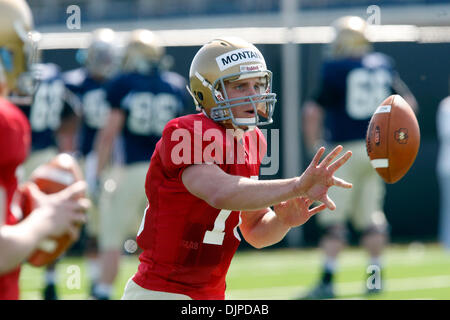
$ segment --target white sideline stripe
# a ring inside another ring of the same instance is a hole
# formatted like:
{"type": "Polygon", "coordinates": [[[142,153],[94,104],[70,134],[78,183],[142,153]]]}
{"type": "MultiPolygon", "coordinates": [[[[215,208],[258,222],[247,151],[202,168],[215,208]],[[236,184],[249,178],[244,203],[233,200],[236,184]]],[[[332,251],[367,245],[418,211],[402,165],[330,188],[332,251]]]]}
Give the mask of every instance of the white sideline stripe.
{"type": "MultiPolygon", "coordinates": [[[[265,299],[293,299],[296,297],[307,293],[311,288],[306,286],[282,286],[278,287],[229,290],[226,294],[226,299],[248,299],[252,300],[265,299]]],[[[387,279],[384,290],[387,292],[394,292],[431,289],[444,288],[450,288],[450,276],[433,276],[431,277],[411,278],[391,279],[387,279]]],[[[365,282],[363,280],[355,282],[339,283],[336,286],[336,291],[337,295],[355,295],[363,293],[365,282]]]]}
{"type": "MultiPolygon", "coordinates": [[[[265,261],[262,263],[260,258],[256,257],[246,257],[239,260],[239,263],[232,263],[227,279],[236,277],[240,277],[239,273],[248,272],[253,275],[258,274],[266,275],[269,274],[280,274],[279,270],[281,266],[285,271],[290,270],[296,270],[301,272],[316,273],[316,271],[311,269],[311,264],[313,261],[318,268],[321,262],[319,254],[307,254],[304,259],[293,258],[285,255],[279,255],[275,261],[265,261]],[[258,269],[254,269],[255,264],[258,264],[258,269]]],[[[398,256],[391,253],[387,253],[386,260],[390,266],[418,266],[433,265],[436,263],[450,263],[450,256],[443,260],[443,256],[440,252],[426,251],[422,252],[409,252],[398,256]]],[[[350,253],[344,253],[340,263],[342,270],[355,267],[363,266],[367,262],[365,257],[360,252],[350,253]]]]}
{"type": "MultiPolygon", "coordinates": [[[[302,286],[278,286],[280,287],[262,288],[244,289],[228,290],[226,294],[226,299],[244,299],[248,300],[271,299],[292,299],[299,295],[304,294],[312,287],[302,286]]],[[[387,284],[385,288],[385,292],[396,292],[414,290],[420,290],[444,288],[450,288],[450,276],[433,276],[431,277],[412,278],[392,279],[388,279],[387,284]]],[[[358,282],[340,283],[337,284],[336,291],[338,295],[344,295],[363,294],[364,281],[356,281],[358,282]]],[[[21,292],[21,299],[26,300],[37,300],[41,299],[41,290],[21,292]]],[[[85,294],[76,293],[74,294],[64,294],[64,299],[87,299],[85,294]]],[[[352,297],[348,299],[364,299],[364,297],[352,297]]]]}
{"type": "Polygon", "coordinates": [[[370,161],[372,162],[371,163],[374,168],[385,168],[389,167],[389,159],[374,159],[370,161]]]}
{"type": "MultiPolygon", "coordinates": [[[[42,291],[31,291],[23,292],[24,291],[20,292],[20,300],[42,300],[42,291]]],[[[64,300],[87,300],[89,296],[85,293],[78,293],[76,294],[64,294],[64,300]]]]}

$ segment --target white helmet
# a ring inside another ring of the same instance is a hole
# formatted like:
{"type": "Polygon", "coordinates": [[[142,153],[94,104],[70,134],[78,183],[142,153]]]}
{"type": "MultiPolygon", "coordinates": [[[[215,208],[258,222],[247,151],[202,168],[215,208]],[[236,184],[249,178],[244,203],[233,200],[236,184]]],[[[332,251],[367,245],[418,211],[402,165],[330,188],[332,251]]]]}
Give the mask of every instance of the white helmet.
{"type": "Polygon", "coordinates": [[[350,57],[354,56],[357,57],[363,55],[371,50],[371,45],[366,35],[367,23],[361,18],[357,16],[345,16],[334,21],[332,25],[335,31],[335,37],[331,44],[331,54],[336,57],[350,57]]]}
{"type": "Polygon", "coordinates": [[[154,67],[158,67],[165,53],[165,48],[161,44],[156,34],[149,30],[145,29],[139,29],[131,31],[126,46],[122,64],[122,70],[128,72],[136,71],[142,73],[149,73],[154,67]]]}
{"type": "Polygon", "coordinates": [[[86,54],[86,59],[84,64],[89,73],[100,78],[107,79],[113,75],[118,68],[118,49],[116,36],[114,30],[107,28],[101,28],[93,31],[90,38],[90,42],[86,54]]]}

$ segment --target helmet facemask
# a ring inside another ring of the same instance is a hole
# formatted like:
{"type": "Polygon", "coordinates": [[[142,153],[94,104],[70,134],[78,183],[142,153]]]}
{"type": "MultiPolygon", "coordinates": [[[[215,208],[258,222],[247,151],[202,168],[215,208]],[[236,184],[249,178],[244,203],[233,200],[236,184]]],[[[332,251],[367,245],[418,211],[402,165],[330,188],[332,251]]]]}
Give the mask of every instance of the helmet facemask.
{"type": "Polygon", "coordinates": [[[40,61],[40,52],[38,46],[42,34],[36,31],[26,31],[23,25],[17,22],[14,26],[18,35],[23,42],[23,49],[25,61],[25,71],[18,75],[16,84],[17,92],[20,96],[32,96],[36,91],[41,78],[40,69],[36,66],[40,61]]]}

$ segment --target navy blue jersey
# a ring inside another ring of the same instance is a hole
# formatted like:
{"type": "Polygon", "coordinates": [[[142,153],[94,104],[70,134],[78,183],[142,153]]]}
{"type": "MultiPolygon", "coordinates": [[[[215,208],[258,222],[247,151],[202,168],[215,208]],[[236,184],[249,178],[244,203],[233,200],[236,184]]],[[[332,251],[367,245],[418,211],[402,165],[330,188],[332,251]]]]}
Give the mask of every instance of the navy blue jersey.
{"type": "Polygon", "coordinates": [[[81,68],[69,71],[64,74],[64,78],[67,88],[75,94],[77,95],[81,103],[81,125],[78,134],[78,148],[82,155],[85,156],[92,151],[97,132],[104,126],[110,111],[110,106],[106,98],[106,91],[104,87],[104,82],[99,81],[94,79],[90,76],[85,68],[81,68]]]}
{"type": "Polygon", "coordinates": [[[179,75],[172,72],[164,71],[146,75],[135,73],[122,74],[113,79],[107,86],[107,98],[112,108],[123,110],[125,117],[124,127],[122,133],[125,154],[124,161],[128,164],[140,161],[149,161],[154,150],[156,144],[161,137],[163,129],[168,121],[185,113],[188,97],[185,86],[187,82],[179,75]]]}
{"type": "Polygon", "coordinates": [[[79,107],[70,96],[66,89],[59,67],[53,63],[37,64],[39,79],[39,83],[33,98],[31,105],[27,104],[18,104],[20,108],[26,115],[30,123],[32,135],[32,142],[31,151],[35,151],[51,147],[57,147],[55,133],[59,128],[63,120],[76,114],[79,107]]]}
{"type": "Polygon", "coordinates": [[[327,61],[323,64],[321,72],[321,83],[319,92],[315,99],[326,111],[325,120],[325,139],[330,142],[341,142],[365,139],[368,123],[372,115],[381,102],[394,92],[392,86],[395,74],[392,60],[386,55],[378,53],[370,53],[361,58],[349,58],[327,61]]]}

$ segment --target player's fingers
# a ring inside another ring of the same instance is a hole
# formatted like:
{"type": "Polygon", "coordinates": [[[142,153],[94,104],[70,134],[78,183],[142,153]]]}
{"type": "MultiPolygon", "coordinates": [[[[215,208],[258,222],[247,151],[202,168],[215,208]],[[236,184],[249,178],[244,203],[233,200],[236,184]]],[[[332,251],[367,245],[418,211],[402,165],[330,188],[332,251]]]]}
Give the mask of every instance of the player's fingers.
{"type": "Polygon", "coordinates": [[[332,211],[336,209],[336,205],[335,204],[327,194],[322,200],[321,202],[326,205],[326,206],[329,210],[333,210],[332,211]]]}
{"type": "Polygon", "coordinates": [[[80,229],[79,227],[75,225],[71,225],[68,229],[67,231],[70,236],[70,238],[74,241],[76,241],[79,237],[80,233],[80,229]]]}
{"type": "Polygon", "coordinates": [[[84,212],[88,210],[91,207],[92,203],[88,198],[82,198],[77,200],[77,203],[79,207],[79,211],[84,212]]]}
{"type": "Polygon", "coordinates": [[[343,149],[344,148],[340,145],[339,145],[333,149],[323,160],[320,164],[321,167],[328,167],[331,163],[336,157],[343,149]]]}
{"type": "Polygon", "coordinates": [[[78,181],[62,190],[56,194],[63,199],[73,199],[82,197],[86,193],[87,187],[87,185],[85,181],[78,181]]]}
{"type": "Polygon", "coordinates": [[[334,177],[333,178],[333,185],[344,188],[348,189],[352,188],[352,183],[350,183],[340,178],[334,177]]]}
{"type": "Polygon", "coordinates": [[[305,201],[305,203],[308,208],[312,205],[314,201],[308,198],[306,198],[305,201]]]}
{"type": "Polygon", "coordinates": [[[324,147],[320,147],[318,151],[316,153],[311,162],[311,165],[317,166],[319,163],[319,161],[323,154],[325,150],[325,148],[324,147]]]}
{"type": "Polygon", "coordinates": [[[86,223],[87,222],[87,218],[86,214],[78,212],[77,212],[73,214],[72,217],[73,222],[77,225],[81,225],[86,223]]]}
{"type": "Polygon", "coordinates": [[[330,171],[334,173],[337,170],[344,164],[349,160],[352,155],[352,153],[351,151],[347,151],[347,152],[332,164],[328,167],[330,171]]]}
{"type": "Polygon", "coordinates": [[[47,196],[39,189],[39,188],[35,183],[31,182],[29,182],[28,184],[27,182],[27,187],[30,192],[32,198],[38,201],[43,197],[47,196]]]}
{"type": "Polygon", "coordinates": [[[321,205],[317,206],[310,210],[309,211],[310,216],[312,216],[319,212],[320,212],[327,208],[328,207],[324,204],[319,204],[321,205]]]}
{"type": "Polygon", "coordinates": [[[58,211],[66,212],[71,213],[84,214],[89,208],[91,203],[88,199],[84,198],[80,198],[82,199],[70,199],[62,201],[56,207],[58,211]]]}

